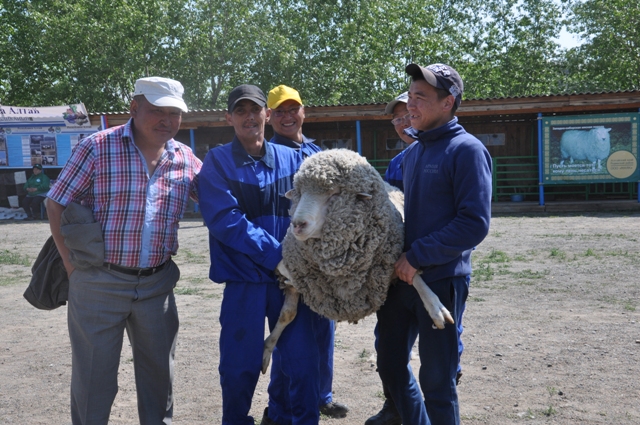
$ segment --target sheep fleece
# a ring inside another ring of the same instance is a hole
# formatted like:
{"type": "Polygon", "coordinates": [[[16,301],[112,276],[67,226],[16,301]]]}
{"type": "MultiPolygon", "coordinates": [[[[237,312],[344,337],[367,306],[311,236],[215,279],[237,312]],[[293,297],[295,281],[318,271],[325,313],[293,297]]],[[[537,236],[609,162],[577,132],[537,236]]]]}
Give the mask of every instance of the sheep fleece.
{"type": "MultiPolygon", "coordinates": [[[[402,252],[404,240],[404,228],[401,214],[391,202],[386,188],[392,188],[382,180],[380,174],[362,157],[351,150],[337,149],[318,153],[305,160],[294,178],[294,193],[291,212],[292,216],[302,193],[306,191],[328,191],[338,186],[340,193],[331,198],[320,238],[298,241],[289,229],[283,241],[283,257],[285,265],[291,273],[293,284],[302,295],[305,303],[317,313],[333,320],[355,322],[376,311],[385,301],[394,270],[394,264],[402,252]],[[372,199],[363,199],[356,197],[360,193],[371,194],[372,199]]],[[[396,197],[403,194],[397,190],[396,197]]]]}

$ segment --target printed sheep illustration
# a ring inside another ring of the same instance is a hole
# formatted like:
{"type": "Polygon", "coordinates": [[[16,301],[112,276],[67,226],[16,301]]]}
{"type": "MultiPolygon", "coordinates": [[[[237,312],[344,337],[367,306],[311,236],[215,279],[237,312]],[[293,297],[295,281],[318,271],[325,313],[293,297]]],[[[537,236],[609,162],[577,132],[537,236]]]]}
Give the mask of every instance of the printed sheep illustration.
{"type": "MultiPolygon", "coordinates": [[[[291,223],[283,242],[283,259],[278,266],[278,271],[285,279],[285,300],[278,323],[265,342],[262,372],[266,372],[271,354],[282,331],[295,317],[299,296],[302,295],[306,304],[317,313],[330,319],[354,323],[379,309],[386,299],[389,285],[396,279],[393,266],[403,251],[404,237],[404,197],[403,193],[384,182],[378,172],[360,155],[348,149],[336,149],[320,152],[306,159],[294,177],[294,188],[285,195],[292,200],[291,223]]],[[[436,327],[443,329],[446,322],[454,323],[450,313],[417,274],[412,283],[418,292],[436,327]]]]}
{"type": "Polygon", "coordinates": [[[563,165],[565,159],[570,159],[570,164],[577,160],[588,160],[593,164],[593,168],[601,169],[601,160],[605,159],[609,156],[611,146],[609,133],[611,129],[600,126],[587,131],[577,130],[567,130],[562,135],[560,143],[560,147],[562,159],[559,165],[563,165]]]}

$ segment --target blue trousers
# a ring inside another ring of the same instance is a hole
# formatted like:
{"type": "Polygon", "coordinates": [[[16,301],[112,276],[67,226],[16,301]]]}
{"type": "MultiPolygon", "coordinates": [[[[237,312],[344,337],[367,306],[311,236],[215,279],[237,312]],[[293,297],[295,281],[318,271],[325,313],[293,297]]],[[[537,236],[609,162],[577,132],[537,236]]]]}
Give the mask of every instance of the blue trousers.
{"type": "MultiPolygon", "coordinates": [[[[223,416],[222,425],[254,425],[254,419],[248,415],[256,385],[260,375],[264,340],[264,322],[266,316],[270,330],[277,322],[284,299],[284,295],[276,283],[234,283],[226,283],[220,315],[221,330],[220,335],[220,362],[219,369],[222,392],[223,416]]],[[[269,417],[281,425],[317,425],[319,418],[318,406],[319,390],[319,353],[315,335],[314,324],[318,316],[300,301],[296,318],[283,332],[276,347],[281,360],[281,365],[278,369],[280,382],[288,382],[287,388],[278,388],[277,392],[286,391],[288,404],[273,397],[270,389],[269,417]]]]}
{"type": "MultiPolygon", "coordinates": [[[[335,327],[335,322],[316,314],[314,326],[315,334],[318,345],[320,358],[319,368],[320,378],[319,383],[320,387],[319,400],[319,407],[332,402],[333,357],[334,351],[335,327]]],[[[276,348],[273,353],[271,367],[271,380],[269,386],[270,399],[274,401],[274,404],[289,404],[288,393],[285,389],[288,388],[289,382],[282,378],[287,378],[280,372],[281,366],[281,356],[279,350],[276,348]]],[[[270,412],[276,410],[275,406],[270,405],[270,412]]],[[[285,420],[277,423],[285,424],[291,421],[285,420]]]]}
{"type": "MultiPolygon", "coordinates": [[[[444,330],[433,329],[431,320],[415,288],[405,283],[391,285],[386,302],[377,313],[379,333],[378,348],[378,369],[382,382],[387,388],[402,418],[403,423],[415,425],[459,425],[460,421],[458,402],[455,380],[459,362],[458,330],[456,325],[446,325],[444,330]],[[407,360],[416,337],[416,330],[420,337],[419,352],[421,365],[419,374],[420,384],[419,388],[411,370],[407,365],[407,360]],[[424,402],[420,393],[420,388],[424,397],[424,402]]],[[[468,293],[469,283],[467,277],[461,276],[427,283],[446,308],[450,311],[457,322],[461,319],[468,293]]]]}

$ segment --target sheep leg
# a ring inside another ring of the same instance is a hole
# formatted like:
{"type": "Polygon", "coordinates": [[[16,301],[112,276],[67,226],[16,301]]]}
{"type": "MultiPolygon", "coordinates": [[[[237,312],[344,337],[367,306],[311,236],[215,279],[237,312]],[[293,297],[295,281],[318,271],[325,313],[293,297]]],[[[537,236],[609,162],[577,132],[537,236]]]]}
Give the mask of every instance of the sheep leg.
{"type": "Polygon", "coordinates": [[[412,284],[417,291],[427,311],[438,329],[444,329],[446,323],[454,324],[454,321],[449,311],[440,301],[438,297],[426,284],[419,274],[415,274],[413,279],[412,284]]]}
{"type": "Polygon", "coordinates": [[[284,288],[285,296],[284,303],[281,310],[277,324],[265,341],[262,360],[262,373],[265,374],[270,362],[271,355],[276,345],[278,340],[286,326],[294,320],[296,316],[299,297],[299,293],[295,287],[288,285],[284,288]]]}

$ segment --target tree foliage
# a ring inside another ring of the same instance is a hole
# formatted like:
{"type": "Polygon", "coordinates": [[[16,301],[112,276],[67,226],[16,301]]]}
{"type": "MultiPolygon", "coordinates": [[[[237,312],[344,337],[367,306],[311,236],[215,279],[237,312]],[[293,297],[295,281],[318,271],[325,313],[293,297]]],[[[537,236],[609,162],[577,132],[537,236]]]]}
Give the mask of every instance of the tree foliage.
{"type": "Polygon", "coordinates": [[[307,104],[322,104],[386,102],[408,87],[404,67],[412,61],[423,65],[440,61],[454,66],[465,79],[465,98],[509,97],[583,91],[639,89],[640,83],[640,3],[630,0],[453,0],[394,1],[378,0],[280,0],[250,3],[233,0],[1,0],[0,13],[0,103],[28,106],[84,102],[91,111],[126,110],[136,78],[156,74],[180,80],[186,88],[185,99],[192,109],[224,108],[228,91],[237,84],[252,82],[266,91],[280,83],[298,88],[307,104]],[[582,46],[564,51],[556,42],[563,25],[583,38],[582,46]]]}
{"type": "Polygon", "coordinates": [[[567,65],[568,73],[572,76],[571,83],[573,89],[579,91],[601,91],[634,90],[640,89],[640,3],[636,0],[584,0],[575,2],[569,22],[570,29],[581,37],[583,44],[569,52],[567,65]]]}

